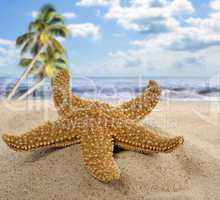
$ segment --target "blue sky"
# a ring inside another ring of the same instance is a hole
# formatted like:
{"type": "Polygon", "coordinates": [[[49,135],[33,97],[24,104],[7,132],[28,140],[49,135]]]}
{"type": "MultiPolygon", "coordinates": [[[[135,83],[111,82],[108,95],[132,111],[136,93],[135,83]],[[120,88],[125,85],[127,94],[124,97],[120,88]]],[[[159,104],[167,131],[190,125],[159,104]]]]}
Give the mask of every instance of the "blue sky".
{"type": "MultiPolygon", "coordinates": [[[[72,37],[62,43],[67,47],[70,65],[74,75],[99,76],[183,76],[187,77],[194,76],[210,76],[214,75],[220,71],[219,59],[220,55],[220,0],[203,1],[195,0],[84,0],[53,0],[52,2],[60,13],[66,17],[66,24],[72,31],[72,37]]],[[[18,76],[23,70],[17,65],[19,58],[19,49],[15,49],[14,42],[17,37],[27,31],[28,24],[36,15],[37,10],[44,4],[51,2],[43,0],[1,0],[0,7],[1,28],[0,29],[0,75],[5,75],[18,76]]]]}

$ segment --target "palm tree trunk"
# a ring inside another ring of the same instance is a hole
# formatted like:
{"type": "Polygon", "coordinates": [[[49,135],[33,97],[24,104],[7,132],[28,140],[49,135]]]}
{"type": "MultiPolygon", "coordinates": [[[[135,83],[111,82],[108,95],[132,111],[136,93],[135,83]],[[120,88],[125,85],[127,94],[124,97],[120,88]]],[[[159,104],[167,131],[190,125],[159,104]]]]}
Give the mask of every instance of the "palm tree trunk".
{"type": "Polygon", "coordinates": [[[9,100],[13,97],[21,83],[27,76],[30,71],[33,67],[34,64],[38,58],[41,52],[41,49],[32,61],[28,67],[23,73],[19,79],[17,81],[14,87],[10,93],[9,94],[7,98],[7,100],[9,100]]]}
{"type": "Polygon", "coordinates": [[[19,97],[18,96],[18,100],[21,100],[25,98],[29,95],[31,94],[38,88],[43,84],[46,79],[46,77],[45,77],[40,80],[34,85],[25,93],[19,97]]]}

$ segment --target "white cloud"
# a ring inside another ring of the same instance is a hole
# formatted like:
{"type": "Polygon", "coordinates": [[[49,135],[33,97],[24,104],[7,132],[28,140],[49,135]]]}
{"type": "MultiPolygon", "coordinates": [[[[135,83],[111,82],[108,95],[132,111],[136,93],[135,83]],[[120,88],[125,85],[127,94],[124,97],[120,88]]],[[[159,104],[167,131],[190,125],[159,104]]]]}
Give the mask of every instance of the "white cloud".
{"type": "Polygon", "coordinates": [[[81,6],[89,7],[90,6],[107,6],[111,4],[114,0],[80,0],[80,1],[76,3],[76,5],[81,6]]]}
{"type": "Polygon", "coordinates": [[[32,11],[31,15],[32,15],[33,18],[36,18],[38,16],[39,12],[37,11],[32,11]]]}
{"type": "Polygon", "coordinates": [[[183,26],[176,16],[178,14],[179,16],[193,13],[194,9],[191,3],[187,0],[175,0],[171,2],[169,1],[164,2],[160,6],[151,3],[155,0],[148,1],[140,0],[135,0],[129,5],[131,6],[123,7],[120,4],[112,6],[109,11],[106,15],[106,18],[116,20],[116,22],[126,29],[140,31],[148,35],[150,34],[151,37],[146,37],[146,39],[138,41],[132,41],[131,43],[140,47],[149,48],[166,49],[174,51],[195,51],[207,48],[212,46],[216,46],[220,45],[220,27],[219,23],[220,17],[220,13],[218,12],[211,13],[209,17],[204,19],[198,18],[189,18],[184,21],[188,24],[183,26]]]}
{"type": "Polygon", "coordinates": [[[209,4],[212,9],[216,10],[220,10],[220,0],[213,0],[215,1],[211,1],[210,4],[209,4]]]}
{"type": "Polygon", "coordinates": [[[15,46],[15,42],[10,40],[0,38],[0,68],[1,66],[3,67],[7,67],[8,65],[15,64],[17,62],[19,55],[19,53],[15,46]]]}
{"type": "Polygon", "coordinates": [[[8,46],[12,46],[15,45],[15,42],[10,40],[0,38],[0,45],[8,46]]]}
{"type": "MultiPolygon", "coordinates": [[[[112,7],[106,16],[107,18],[116,20],[116,22],[125,28],[140,31],[144,22],[138,23],[140,19],[145,19],[145,25],[150,28],[146,35],[146,38],[142,40],[131,41],[131,45],[135,46],[129,50],[115,52],[110,54],[110,61],[114,67],[118,65],[119,69],[128,71],[132,74],[143,74],[145,75],[149,73],[152,75],[156,74],[165,75],[184,75],[189,76],[195,74],[206,75],[208,66],[210,68],[209,73],[216,71],[219,67],[217,63],[212,60],[217,58],[216,54],[209,55],[215,50],[212,49],[220,49],[220,24],[219,26],[220,13],[215,11],[211,13],[207,18],[195,18],[191,17],[186,19],[184,25],[179,20],[177,14],[180,16],[194,12],[194,8],[189,1],[177,0],[179,1],[174,1],[170,4],[168,1],[161,6],[153,8],[151,4],[145,4],[146,8],[143,5],[139,6],[132,4],[128,7],[112,7]],[[156,31],[152,28],[155,23],[158,25],[156,31]],[[148,9],[149,12],[147,13],[143,11],[148,9]],[[204,73],[200,71],[204,68],[204,73]],[[170,21],[171,25],[166,24],[170,21]],[[164,30],[161,32],[158,30],[164,30]],[[150,37],[148,33],[151,33],[150,37]]],[[[143,1],[139,0],[139,5],[143,1]]]]}
{"type": "Polygon", "coordinates": [[[105,18],[117,21],[116,23],[129,30],[143,31],[149,33],[154,32],[152,33],[159,32],[166,32],[170,30],[175,29],[178,25],[178,21],[172,16],[181,16],[187,14],[191,14],[194,10],[192,4],[187,0],[175,0],[171,2],[170,1],[166,1],[146,0],[134,0],[127,6],[121,6],[119,1],[112,4],[109,10],[105,16],[105,18]]]}
{"type": "Polygon", "coordinates": [[[91,38],[96,39],[100,37],[100,28],[94,24],[90,23],[84,23],[82,24],[69,24],[68,27],[71,31],[72,33],[73,38],[74,37],[93,37],[91,38]]]}
{"type": "Polygon", "coordinates": [[[177,15],[181,14],[179,13],[186,14],[190,14],[194,12],[194,8],[191,3],[190,1],[186,0],[174,0],[170,5],[168,9],[170,10],[170,13],[177,15]]]}
{"type": "MultiPolygon", "coordinates": [[[[101,11],[105,19],[113,21],[123,28],[127,30],[137,31],[145,34],[146,38],[141,40],[131,41],[131,48],[124,51],[119,50],[109,54],[109,59],[103,65],[102,69],[114,75],[120,74],[135,75],[141,74],[148,75],[154,75],[158,74],[163,75],[172,75],[171,72],[178,74],[180,68],[182,73],[200,74],[201,68],[196,66],[208,66],[211,71],[220,70],[216,61],[220,57],[216,53],[220,51],[220,0],[211,1],[209,5],[211,10],[208,16],[203,18],[195,17],[192,13],[196,11],[190,0],[113,0],[81,0],[76,3],[79,6],[89,7],[92,6],[105,6],[105,9],[101,11]]],[[[85,37],[98,38],[100,35],[100,27],[91,23],[86,23],[82,24],[70,24],[69,27],[72,31],[73,37],[85,37]]],[[[113,32],[112,37],[127,37],[122,34],[113,32]]],[[[100,10],[97,10],[96,15],[100,17],[100,10]]],[[[123,33],[127,33],[125,30],[123,33]]],[[[98,70],[100,66],[96,68],[98,70]]]]}
{"type": "Polygon", "coordinates": [[[205,18],[192,17],[185,20],[186,24],[187,22],[187,27],[181,28],[182,27],[179,28],[183,34],[183,39],[185,36],[185,43],[187,42],[192,45],[197,45],[198,49],[200,48],[204,48],[212,46],[219,46],[220,44],[220,26],[219,22],[220,18],[220,13],[217,9],[218,2],[220,7],[220,1],[219,1],[214,1],[210,3],[210,6],[215,9],[205,18]]]}
{"type": "Polygon", "coordinates": [[[187,52],[183,51],[173,51],[166,49],[161,48],[157,48],[152,46],[151,48],[147,47],[139,47],[135,48],[125,51],[120,51],[112,53],[110,55],[109,61],[105,63],[105,67],[106,67],[110,74],[115,75],[119,74],[123,75],[142,76],[180,76],[208,76],[214,73],[219,71],[219,67],[218,60],[219,55],[220,47],[211,47],[204,49],[200,51],[187,52]]]}
{"type": "MultiPolygon", "coordinates": [[[[130,43],[134,46],[130,49],[123,51],[117,51],[113,53],[110,53],[110,58],[106,65],[116,69],[123,73],[123,69],[130,74],[146,74],[149,72],[152,76],[156,71],[162,75],[170,75],[171,71],[175,73],[182,72],[188,75],[197,73],[201,75],[200,71],[204,66],[209,67],[210,71],[215,71],[220,67],[212,60],[218,57],[209,54],[215,50],[212,49],[220,49],[220,11],[220,1],[213,1],[210,5],[213,10],[206,18],[201,18],[189,17],[195,10],[192,4],[189,0],[178,0],[168,1],[164,0],[159,2],[154,0],[132,0],[129,4],[123,5],[119,2],[111,5],[108,10],[105,16],[106,19],[113,20],[119,25],[128,30],[132,30],[145,33],[146,34],[146,38],[142,40],[131,41],[130,43]],[[185,22],[183,23],[184,18],[186,18],[185,22]],[[211,62],[213,66],[209,66],[211,62]],[[181,68],[180,72],[178,68],[181,68]]],[[[206,75],[207,71],[202,75],[206,75]]]]}
{"type": "Polygon", "coordinates": [[[218,11],[214,11],[209,14],[208,17],[204,18],[198,18],[192,17],[185,20],[189,25],[197,28],[201,30],[206,30],[210,32],[210,33],[214,32],[220,34],[220,26],[219,22],[220,18],[220,12],[218,11]]]}
{"type": "Polygon", "coordinates": [[[149,48],[161,48],[170,50],[175,51],[190,51],[188,52],[196,51],[207,48],[211,46],[215,46],[220,45],[220,35],[216,33],[212,32],[212,34],[209,30],[203,29],[199,29],[195,27],[179,27],[177,30],[172,32],[155,36],[153,38],[149,39],[142,40],[136,41],[132,41],[132,44],[140,47],[149,48]]]}
{"type": "Polygon", "coordinates": [[[66,12],[61,15],[63,16],[67,19],[72,19],[76,17],[76,14],[73,12],[66,12]]]}
{"type": "Polygon", "coordinates": [[[110,54],[112,62],[113,60],[117,60],[117,63],[121,63],[119,64],[124,67],[129,67],[136,68],[138,71],[138,68],[145,68],[146,70],[150,68],[151,69],[159,69],[162,67],[168,68],[171,60],[169,54],[171,53],[164,54],[164,52],[162,49],[150,48],[152,49],[144,48],[137,48],[137,49],[125,51],[125,52],[120,51],[116,52],[110,54]],[[159,53],[161,56],[159,60],[157,56],[159,53]]]}

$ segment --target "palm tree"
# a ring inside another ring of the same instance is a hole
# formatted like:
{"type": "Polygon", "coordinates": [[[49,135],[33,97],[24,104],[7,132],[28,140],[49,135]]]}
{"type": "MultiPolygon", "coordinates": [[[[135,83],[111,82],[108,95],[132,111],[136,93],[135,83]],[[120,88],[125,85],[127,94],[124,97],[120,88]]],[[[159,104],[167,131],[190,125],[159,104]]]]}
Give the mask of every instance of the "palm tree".
{"type": "Polygon", "coordinates": [[[58,37],[67,38],[70,34],[70,30],[65,26],[64,21],[64,17],[58,14],[57,13],[55,8],[52,5],[48,4],[41,8],[39,13],[35,20],[30,23],[28,32],[18,37],[16,41],[16,45],[21,48],[21,55],[24,55],[25,53],[29,53],[33,55],[33,58],[21,76],[17,81],[14,87],[7,97],[8,100],[10,100],[23,80],[28,76],[35,63],[43,50],[49,46],[54,49],[61,54],[65,54],[65,50],[61,43],[55,38],[58,37]]]}
{"type": "MultiPolygon", "coordinates": [[[[57,72],[57,71],[66,67],[67,67],[67,61],[66,57],[50,47],[48,47],[46,52],[41,52],[38,58],[34,64],[32,69],[29,73],[36,77],[37,77],[39,81],[29,89],[26,93],[22,95],[18,98],[19,100],[23,99],[32,93],[43,84],[46,79],[49,78],[53,77],[57,72]]],[[[24,67],[28,67],[29,65],[33,60],[33,58],[22,58],[20,61],[20,65],[24,67]]]]}

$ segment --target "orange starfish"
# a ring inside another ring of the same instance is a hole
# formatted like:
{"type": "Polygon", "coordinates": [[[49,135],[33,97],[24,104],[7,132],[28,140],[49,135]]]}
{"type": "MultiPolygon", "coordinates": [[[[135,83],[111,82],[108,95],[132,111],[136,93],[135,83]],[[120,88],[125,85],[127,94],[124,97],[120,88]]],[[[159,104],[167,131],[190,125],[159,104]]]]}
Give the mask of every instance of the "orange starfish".
{"type": "Polygon", "coordinates": [[[109,182],[120,178],[120,171],[113,157],[113,147],[116,145],[128,150],[140,152],[145,154],[163,152],[167,153],[173,151],[179,144],[183,144],[183,137],[177,137],[171,138],[160,136],[156,130],[149,126],[141,126],[133,120],[141,119],[153,109],[157,103],[159,98],[160,90],[158,86],[155,82],[151,81],[148,90],[138,97],[117,107],[113,107],[108,104],[97,101],[83,100],[80,98],[72,95],[69,82],[70,77],[68,70],[63,70],[54,78],[53,85],[54,101],[60,117],[57,121],[48,123],[19,136],[7,135],[3,135],[3,139],[9,147],[17,151],[30,151],[49,146],[62,147],[76,143],[80,143],[83,159],[86,167],[93,176],[103,182],[109,182]]]}

